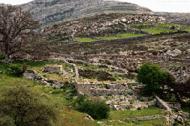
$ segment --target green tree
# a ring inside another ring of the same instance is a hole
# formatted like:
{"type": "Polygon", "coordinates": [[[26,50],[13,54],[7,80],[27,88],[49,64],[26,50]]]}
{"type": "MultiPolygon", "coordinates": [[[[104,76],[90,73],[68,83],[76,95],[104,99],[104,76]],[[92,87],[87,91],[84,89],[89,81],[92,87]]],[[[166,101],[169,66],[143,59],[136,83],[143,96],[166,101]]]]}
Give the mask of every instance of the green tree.
{"type": "Polygon", "coordinates": [[[139,82],[145,84],[145,92],[148,93],[156,93],[160,91],[162,86],[163,88],[164,86],[165,85],[171,85],[171,83],[174,83],[174,79],[173,78],[169,73],[164,70],[161,69],[158,65],[152,64],[145,64],[141,66],[138,72],[138,74],[137,78],[139,82]]]}
{"type": "Polygon", "coordinates": [[[53,108],[49,106],[44,104],[39,98],[39,94],[35,93],[27,88],[22,86],[17,86],[6,91],[1,95],[0,104],[0,114],[2,118],[0,118],[0,126],[8,125],[19,126],[52,126],[53,122],[56,118],[54,109],[53,108]]]}
{"type": "Polygon", "coordinates": [[[96,119],[104,119],[108,117],[109,115],[110,108],[109,107],[104,101],[96,100],[90,100],[83,96],[79,96],[76,100],[75,102],[75,106],[74,106],[78,111],[87,113],[88,114],[93,118],[96,119]]]}

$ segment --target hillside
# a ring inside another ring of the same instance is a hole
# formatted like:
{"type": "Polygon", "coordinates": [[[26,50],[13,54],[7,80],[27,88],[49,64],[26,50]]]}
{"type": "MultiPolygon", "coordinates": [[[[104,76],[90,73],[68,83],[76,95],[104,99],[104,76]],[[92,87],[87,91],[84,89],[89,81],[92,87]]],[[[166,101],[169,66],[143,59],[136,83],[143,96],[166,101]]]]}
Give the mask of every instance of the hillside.
{"type": "Polygon", "coordinates": [[[52,22],[63,21],[79,18],[83,17],[90,16],[97,14],[108,13],[120,13],[122,12],[130,14],[134,14],[151,13],[149,9],[141,7],[137,5],[125,2],[108,1],[100,0],[45,0],[47,1],[41,0],[35,0],[31,2],[23,5],[22,4],[22,8],[26,10],[30,11],[34,18],[40,21],[45,24],[52,22]]]}
{"type": "MultiPolygon", "coordinates": [[[[5,47],[0,47],[0,126],[15,126],[17,119],[16,116],[20,114],[22,118],[20,120],[28,126],[179,126],[190,126],[190,39],[190,27],[188,14],[155,13],[150,10],[131,3],[102,0],[35,0],[27,4],[21,5],[24,10],[29,10],[34,18],[43,24],[39,27],[35,27],[34,34],[30,37],[26,35],[17,38],[24,41],[21,48],[16,39],[10,42],[17,42],[9,47],[16,50],[7,61],[6,54],[6,44],[0,44],[5,47]],[[49,123],[41,117],[47,118],[45,113],[39,111],[45,107],[32,110],[28,113],[25,109],[31,108],[30,103],[36,108],[36,103],[29,99],[27,93],[22,98],[22,89],[18,96],[14,95],[15,89],[20,87],[24,87],[36,93],[35,98],[42,102],[44,105],[48,106],[48,110],[54,110],[55,117],[49,120],[51,124],[45,125],[34,122],[40,120],[49,123]],[[40,118],[32,119],[33,113],[40,118]],[[6,99],[13,101],[5,103],[6,99]],[[5,95],[9,89],[10,94],[5,95]],[[11,112],[7,113],[7,107],[11,112]],[[30,107],[23,107],[28,104],[30,107]],[[31,41],[27,43],[27,38],[31,41]],[[22,102],[17,104],[17,100],[22,102]],[[16,110],[16,113],[11,113],[16,110]],[[9,122],[14,125],[8,124],[9,122]]],[[[13,27],[9,27],[12,28],[6,33],[4,38],[8,40],[12,37],[10,33],[13,27]]],[[[8,15],[2,22],[9,18],[13,19],[13,24],[18,21],[8,15]]],[[[5,23],[2,27],[5,29],[10,26],[5,23]]],[[[22,20],[26,24],[30,24],[29,21],[22,20]]],[[[18,31],[18,26],[14,28],[18,31]]],[[[17,123],[19,126],[23,123],[17,123]]],[[[28,29],[26,31],[28,35],[28,29]]]]}

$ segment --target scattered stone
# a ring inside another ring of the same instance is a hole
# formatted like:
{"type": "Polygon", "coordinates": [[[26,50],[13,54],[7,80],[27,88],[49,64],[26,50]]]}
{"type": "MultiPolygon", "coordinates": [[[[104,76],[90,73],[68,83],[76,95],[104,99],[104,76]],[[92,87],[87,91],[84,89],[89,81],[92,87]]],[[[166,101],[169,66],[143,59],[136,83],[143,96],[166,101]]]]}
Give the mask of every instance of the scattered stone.
{"type": "Polygon", "coordinates": [[[64,87],[64,84],[55,80],[48,80],[48,79],[37,74],[38,73],[32,70],[26,70],[24,74],[23,73],[23,77],[27,78],[25,79],[35,80],[41,83],[54,88],[56,89],[60,89],[64,87]]]}
{"type": "Polygon", "coordinates": [[[26,79],[35,80],[37,77],[38,76],[36,72],[32,70],[26,70],[23,74],[23,75],[26,79]]]}
{"type": "Polygon", "coordinates": [[[190,49],[187,49],[187,52],[190,53],[190,49]]]}
{"type": "Polygon", "coordinates": [[[86,78],[93,79],[95,78],[96,79],[100,81],[108,81],[106,80],[116,81],[116,79],[112,76],[113,75],[105,71],[96,71],[88,69],[84,69],[86,70],[79,69],[79,76],[86,78]]]}
{"type": "Polygon", "coordinates": [[[178,49],[174,49],[176,50],[171,50],[173,51],[169,50],[167,51],[166,54],[173,57],[176,57],[182,54],[182,51],[178,49]]]}
{"type": "Polygon", "coordinates": [[[53,66],[48,66],[44,67],[44,68],[43,72],[50,73],[62,74],[63,72],[63,66],[61,65],[51,65],[53,66]]]}
{"type": "Polygon", "coordinates": [[[87,120],[93,120],[91,121],[95,120],[89,115],[85,115],[84,119],[87,120]]]}

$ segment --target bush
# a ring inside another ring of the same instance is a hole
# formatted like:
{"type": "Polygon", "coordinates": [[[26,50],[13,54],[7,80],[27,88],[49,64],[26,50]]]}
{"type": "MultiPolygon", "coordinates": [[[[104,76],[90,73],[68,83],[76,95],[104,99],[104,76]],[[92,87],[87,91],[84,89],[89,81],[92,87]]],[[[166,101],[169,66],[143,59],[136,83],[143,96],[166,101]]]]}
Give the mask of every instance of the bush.
{"type": "Polygon", "coordinates": [[[76,109],[81,112],[84,112],[90,115],[92,118],[100,120],[98,119],[104,119],[108,117],[110,109],[108,105],[105,102],[97,100],[94,101],[86,99],[84,96],[81,96],[77,98],[75,104],[76,109]]]}
{"type": "Polygon", "coordinates": [[[3,93],[0,97],[0,116],[3,115],[7,115],[0,118],[0,124],[9,125],[14,126],[52,126],[52,122],[55,118],[55,112],[53,108],[47,105],[40,99],[39,100],[39,95],[37,94],[25,87],[19,86],[20,87],[16,87],[9,89],[3,93]],[[14,124],[14,125],[12,124],[13,122],[14,124]]]}
{"type": "Polygon", "coordinates": [[[8,74],[14,76],[18,77],[22,76],[25,70],[23,69],[24,68],[18,65],[10,65],[8,69],[8,74]]]}
{"type": "Polygon", "coordinates": [[[0,54],[0,60],[4,60],[5,59],[5,55],[1,53],[0,54]]]}
{"type": "Polygon", "coordinates": [[[65,97],[67,100],[72,100],[74,96],[77,96],[77,91],[74,84],[72,83],[67,82],[64,87],[65,97]]]}
{"type": "Polygon", "coordinates": [[[14,120],[8,116],[2,115],[0,115],[0,126],[17,126],[14,124],[14,120]]]}
{"type": "Polygon", "coordinates": [[[145,92],[148,93],[157,93],[161,90],[161,86],[163,87],[165,85],[171,85],[171,83],[174,83],[174,78],[167,72],[161,69],[158,65],[152,64],[146,64],[142,65],[138,72],[138,74],[137,78],[139,82],[145,84],[145,92]]]}

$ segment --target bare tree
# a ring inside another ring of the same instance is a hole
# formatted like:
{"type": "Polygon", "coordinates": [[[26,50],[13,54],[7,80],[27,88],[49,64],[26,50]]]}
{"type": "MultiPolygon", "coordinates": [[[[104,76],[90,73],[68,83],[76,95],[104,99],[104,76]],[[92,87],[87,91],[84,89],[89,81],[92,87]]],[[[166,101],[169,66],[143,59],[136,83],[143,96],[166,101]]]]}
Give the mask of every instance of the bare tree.
{"type": "Polygon", "coordinates": [[[32,17],[29,12],[27,12],[23,11],[20,7],[14,6],[10,6],[6,5],[4,6],[0,6],[0,46],[1,52],[5,55],[6,59],[10,59],[12,55],[20,51],[21,51],[21,49],[28,41],[30,37],[34,31],[38,26],[38,22],[33,20],[32,17]]]}

